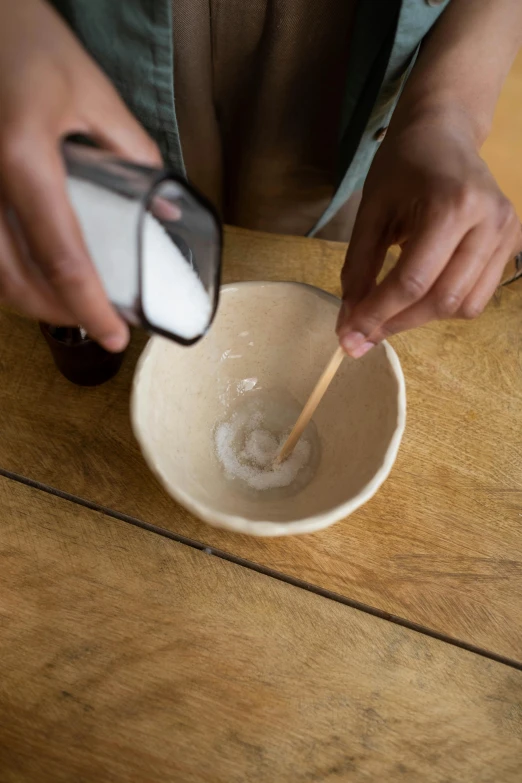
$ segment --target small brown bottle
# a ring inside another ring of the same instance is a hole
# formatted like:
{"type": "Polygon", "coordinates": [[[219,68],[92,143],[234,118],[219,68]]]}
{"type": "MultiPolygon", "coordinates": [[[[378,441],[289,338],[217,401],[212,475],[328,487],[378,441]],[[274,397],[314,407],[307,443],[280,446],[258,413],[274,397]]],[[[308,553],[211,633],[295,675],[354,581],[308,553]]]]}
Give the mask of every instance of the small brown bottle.
{"type": "Polygon", "coordinates": [[[125,352],[117,353],[110,353],[89,337],[79,327],[61,327],[40,323],[40,328],[45,339],[48,344],[56,366],[63,376],[76,385],[87,386],[94,386],[102,384],[114,377],[120,368],[125,352]]]}

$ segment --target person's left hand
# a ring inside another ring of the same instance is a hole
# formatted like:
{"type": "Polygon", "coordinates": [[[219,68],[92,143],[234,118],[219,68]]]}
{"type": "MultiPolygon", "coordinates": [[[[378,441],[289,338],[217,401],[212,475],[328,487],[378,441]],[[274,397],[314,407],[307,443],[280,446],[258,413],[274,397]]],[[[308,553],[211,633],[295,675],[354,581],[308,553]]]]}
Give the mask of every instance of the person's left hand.
{"type": "Polygon", "coordinates": [[[361,357],[384,338],[435,319],[452,318],[474,318],[480,314],[496,289],[506,264],[522,247],[522,232],[514,208],[502,193],[479,155],[471,135],[456,122],[435,119],[427,123],[417,123],[388,134],[370,169],[342,274],[343,302],[338,323],[338,333],[342,347],[354,358],[361,357]],[[378,286],[375,282],[391,244],[401,244],[402,253],[397,265],[378,286]]]}

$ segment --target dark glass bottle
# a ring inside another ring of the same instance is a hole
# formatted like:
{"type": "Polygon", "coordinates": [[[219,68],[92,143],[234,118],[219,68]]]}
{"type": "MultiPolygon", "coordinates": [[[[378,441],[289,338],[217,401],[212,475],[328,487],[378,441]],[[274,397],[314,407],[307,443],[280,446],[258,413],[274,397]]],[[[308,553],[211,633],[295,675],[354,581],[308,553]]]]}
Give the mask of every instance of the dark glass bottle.
{"type": "Polygon", "coordinates": [[[125,353],[110,353],[76,327],[58,327],[40,322],[40,328],[44,337],[50,348],[56,366],[63,376],[76,385],[87,386],[94,386],[102,384],[114,377],[120,368],[125,353]]]}

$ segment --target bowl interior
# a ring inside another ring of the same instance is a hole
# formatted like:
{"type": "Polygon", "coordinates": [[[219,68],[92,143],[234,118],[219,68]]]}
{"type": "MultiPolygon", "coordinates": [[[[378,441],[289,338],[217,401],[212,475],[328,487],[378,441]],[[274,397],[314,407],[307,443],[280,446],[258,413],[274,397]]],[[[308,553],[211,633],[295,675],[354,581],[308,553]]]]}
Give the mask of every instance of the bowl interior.
{"type": "Polygon", "coordinates": [[[310,483],[296,494],[283,497],[244,494],[225,476],[214,449],[215,426],[224,420],[238,400],[253,399],[248,395],[289,393],[302,406],[337,345],[334,328],[340,302],[315,288],[293,283],[244,283],[223,287],[217,318],[208,335],[189,350],[159,337],[151,339],[137,373],[133,397],[133,425],[149,465],[178,500],[207,521],[227,526],[227,518],[287,524],[326,515],[346,516],[350,506],[386,467],[400,423],[401,380],[391,361],[389,347],[379,346],[358,362],[346,357],[314,416],[321,448],[318,468],[310,483]]]}

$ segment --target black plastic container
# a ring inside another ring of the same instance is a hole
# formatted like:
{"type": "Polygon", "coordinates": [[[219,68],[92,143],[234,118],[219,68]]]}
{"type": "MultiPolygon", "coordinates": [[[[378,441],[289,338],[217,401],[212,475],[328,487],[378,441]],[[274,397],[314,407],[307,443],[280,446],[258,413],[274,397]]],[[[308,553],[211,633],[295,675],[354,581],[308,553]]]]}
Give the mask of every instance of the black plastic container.
{"type": "Polygon", "coordinates": [[[83,336],[79,328],[61,327],[40,323],[40,329],[50,349],[56,366],[63,376],[74,384],[84,386],[96,386],[104,383],[114,377],[120,369],[125,352],[111,354],[87,336],[83,336]]]}

